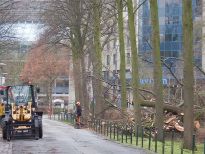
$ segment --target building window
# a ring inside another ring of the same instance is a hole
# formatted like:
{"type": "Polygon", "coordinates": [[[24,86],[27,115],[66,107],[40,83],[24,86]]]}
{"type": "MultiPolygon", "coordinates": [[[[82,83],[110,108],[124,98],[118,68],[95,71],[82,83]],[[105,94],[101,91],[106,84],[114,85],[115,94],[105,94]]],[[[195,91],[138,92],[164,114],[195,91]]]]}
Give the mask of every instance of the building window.
{"type": "Polygon", "coordinates": [[[165,41],[172,41],[172,34],[165,34],[165,41]]]}
{"type": "Polygon", "coordinates": [[[111,49],[110,48],[110,42],[108,42],[107,45],[107,50],[111,49]]]}
{"type": "Polygon", "coordinates": [[[110,65],[110,55],[107,55],[107,65],[110,65]]]}
{"type": "Polygon", "coordinates": [[[130,39],[128,35],[127,38],[127,47],[130,47],[130,39]]]}
{"type": "Polygon", "coordinates": [[[127,53],[127,64],[130,64],[131,62],[131,57],[130,53],[127,53]]]}
{"type": "Polygon", "coordinates": [[[113,48],[117,47],[116,46],[116,40],[117,42],[116,37],[113,41],[113,48]]]}
{"type": "Polygon", "coordinates": [[[173,19],[173,24],[179,24],[179,16],[174,16],[173,19]]]}
{"type": "Polygon", "coordinates": [[[179,40],[178,34],[173,34],[173,36],[172,37],[174,42],[176,41],[180,41],[179,40]]]}
{"type": "Polygon", "coordinates": [[[109,71],[103,71],[104,80],[108,80],[109,78],[109,71]]]}

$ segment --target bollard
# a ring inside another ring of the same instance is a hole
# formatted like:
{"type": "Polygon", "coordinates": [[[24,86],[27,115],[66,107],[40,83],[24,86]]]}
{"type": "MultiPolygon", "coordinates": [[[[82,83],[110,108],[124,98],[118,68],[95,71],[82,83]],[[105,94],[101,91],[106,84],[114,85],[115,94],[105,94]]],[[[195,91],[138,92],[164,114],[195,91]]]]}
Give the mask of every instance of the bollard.
{"type": "Polygon", "coordinates": [[[173,154],[173,149],[174,151],[173,147],[174,149],[174,130],[172,130],[171,141],[171,154],[173,154]]]}

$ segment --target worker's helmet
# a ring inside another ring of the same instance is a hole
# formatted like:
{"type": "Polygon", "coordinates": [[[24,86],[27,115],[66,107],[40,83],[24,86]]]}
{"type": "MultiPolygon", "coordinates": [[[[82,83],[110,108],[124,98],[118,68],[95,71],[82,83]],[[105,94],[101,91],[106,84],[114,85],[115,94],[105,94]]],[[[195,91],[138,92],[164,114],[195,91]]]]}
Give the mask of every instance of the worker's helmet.
{"type": "Polygon", "coordinates": [[[80,105],[80,102],[75,103],[78,105],[80,105]]]}

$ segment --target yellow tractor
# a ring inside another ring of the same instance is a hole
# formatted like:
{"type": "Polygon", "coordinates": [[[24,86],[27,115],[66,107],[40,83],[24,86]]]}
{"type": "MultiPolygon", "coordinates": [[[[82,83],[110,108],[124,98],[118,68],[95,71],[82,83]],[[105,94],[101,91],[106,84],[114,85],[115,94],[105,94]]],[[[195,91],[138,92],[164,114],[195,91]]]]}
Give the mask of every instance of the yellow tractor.
{"type": "Polygon", "coordinates": [[[6,91],[5,89],[6,95],[5,114],[2,119],[2,133],[3,139],[7,139],[9,141],[13,138],[21,136],[31,136],[36,138],[34,139],[38,139],[43,137],[42,117],[43,113],[44,112],[37,111],[37,105],[35,99],[36,90],[35,90],[33,85],[18,85],[16,86],[7,86],[6,91]]]}

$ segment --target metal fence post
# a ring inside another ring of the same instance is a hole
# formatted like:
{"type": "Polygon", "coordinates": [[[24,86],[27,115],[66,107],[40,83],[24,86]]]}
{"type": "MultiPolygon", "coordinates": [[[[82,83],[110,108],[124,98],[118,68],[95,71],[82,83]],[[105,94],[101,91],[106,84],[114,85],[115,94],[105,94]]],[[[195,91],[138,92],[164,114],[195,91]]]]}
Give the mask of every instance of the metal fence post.
{"type": "Polygon", "coordinates": [[[192,149],[192,154],[196,153],[195,152],[195,134],[193,134],[192,149]]]}
{"type": "Polygon", "coordinates": [[[155,152],[157,152],[157,133],[158,135],[157,129],[155,129],[155,152]]]}
{"type": "Polygon", "coordinates": [[[95,130],[97,133],[97,118],[95,121],[95,130]]]}
{"type": "Polygon", "coordinates": [[[116,124],[114,122],[114,141],[115,139],[116,128],[116,124]]]}
{"type": "Polygon", "coordinates": [[[130,138],[130,142],[132,145],[132,141],[133,129],[132,125],[131,123],[131,127],[130,138]]]}
{"type": "Polygon", "coordinates": [[[107,137],[109,134],[108,135],[109,126],[109,122],[107,122],[107,137]]]}
{"type": "Polygon", "coordinates": [[[126,144],[127,142],[127,135],[128,131],[127,127],[128,127],[126,123],[125,133],[127,134],[125,134],[126,138],[126,144]]]}
{"type": "Polygon", "coordinates": [[[174,150],[174,130],[172,130],[171,134],[172,132],[171,139],[171,154],[173,154],[174,150]]]}
{"type": "Polygon", "coordinates": [[[119,133],[119,125],[117,123],[117,142],[119,139],[119,135],[118,137],[119,133]]]}
{"type": "Polygon", "coordinates": [[[149,130],[149,139],[148,148],[150,151],[151,143],[151,127],[149,130]]]}
{"type": "Polygon", "coordinates": [[[162,154],[164,154],[165,150],[165,133],[163,129],[163,133],[162,146],[162,154]]]}
{"type": "Polygon", "coordinates": [[[136,129],[136,146],[138,146],[138,140],[139,132],[139,128],[137,124],[136,129]]]}
{"type": "Polygon", "coordinates": [[[106,134],[106,122],[104,122],[103,128],[103,132],[105,136],[106,134]]]}
{"type": "Polygon", "coordinates": [[[204,139],[204,154],[205,154],[205,137],[204,139]]]}
{"type": "Polygon", "coordinates": [[[100,128],[101,132],[99,133],[103,134],[103,124],[102,126],[103,122],[102,120],[100,123],[100,128]]]}
{"type": "Polygon", "coordinates": [[[98,121],[98,130],[100,134],[100,118],[98,121]]]}
{"type": "Polygon", "coordinates": [[[143,147],[144,143],[144,129],[145,128],[141,127],[142,132],[141,136],[142,142],[141,146],[143,147]]]}
{"type": "Polygon", "coordinates": [[[123,137],[124,131],[122,126],[121,129],[121,140],[123,144],[123,139],[124,141],[123,137]]]}
{"type": "Polygon", "coordinates": [[[112,122],[110,122],[110,139],[113,137],[111,136],[112,134],[112,122]]]}
{"type": "MultiPolygon", "coordinates": [[[[183,154],[183,142],[182,140],[181,149],[181,154],[183,154]]],[[[181,137],[183,140],[183,133],[181,133],[181,137]]]]}

